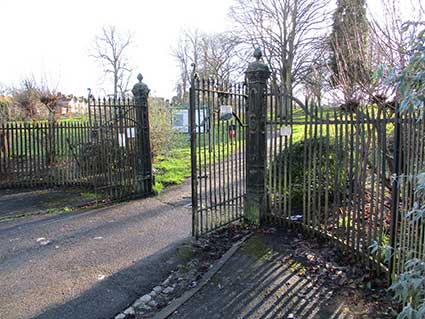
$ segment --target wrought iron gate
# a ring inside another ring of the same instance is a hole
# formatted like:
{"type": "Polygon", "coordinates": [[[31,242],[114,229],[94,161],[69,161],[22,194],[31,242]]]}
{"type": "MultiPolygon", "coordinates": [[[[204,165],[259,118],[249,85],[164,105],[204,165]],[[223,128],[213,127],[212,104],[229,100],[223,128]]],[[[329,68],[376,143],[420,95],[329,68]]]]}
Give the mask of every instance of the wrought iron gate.
{"type": "Polygon", "coordinates": [[[88,163],[82,166],[91,183],[95,189],[106,193],[111,198],[141,197],[152,194],[152,171],[147,103],[146,102],[147,96],[140,99],[135,91],[135,98],[113,99],[89,99],[89,119],[90,133],[83,147],[83,163],[88,163]]]}
{"type": "Polygon", "coordinates": [[[193,236],[199,236],[241,218],[243,214],[243,199],[246,191],[245,184],[245,140],[246,88],[245,84],[232,84],[210,79],[201,79],[195,74],[192,80],[190,92],[190,118],[192,173],[192,186],[193,236]]]}
{"type": "Polygon", "coordinates": [[[304,164],[302,161],[293,162],[291,149],[293,142],[294,120],[293,114],[295,105],[301,110],[302,103],[298,100],[281,92],[280,87],[268,87],[267,98],[267,120],[266,124],[267,138],[267,160],[266,179],[265,183],[267,200],[267,213],[265,217],[266,221],[273,221],[277,215],[285,220],[290,219],[296,219],[296,217],[290,217],[293,211],[297,212],[298,206],[293,210],[293,204],[291,200],[293,188],[299,187],[302,185],[295,185],[292,176],[292,171],[293,165],[300,166],[304,164]]]}
{"type": "Polygon", "coordinates": [[[337,107],[324,106],[313,99],[307,99],[304,103],[280,90],[278,85],[268,83],[269,69],[261,60],[261,50],[255,50],[256,61],[250,64],[247,70],[247,85],[227,85],[215,81],[193,78],[190,94],[191,102],[191,124],[193,227],[193,235],[200,235],[242,217],[249,223],[259,224],[265,222],[299,226],[312,235],[330,238],[346,247],[365,263],[391,274],[397,274],[402,271],[406,260],[410,257],[425,259],[425,223],[413,212],[425,202],[422,193],[416,191],[417,174],[425,168],[425,114],[419,110],[411,110],[399,113],[397,105],[379,102],[372,104],[337,107]],[[393,247],[393,253],[383,250],[372,247],[393,247]]]}

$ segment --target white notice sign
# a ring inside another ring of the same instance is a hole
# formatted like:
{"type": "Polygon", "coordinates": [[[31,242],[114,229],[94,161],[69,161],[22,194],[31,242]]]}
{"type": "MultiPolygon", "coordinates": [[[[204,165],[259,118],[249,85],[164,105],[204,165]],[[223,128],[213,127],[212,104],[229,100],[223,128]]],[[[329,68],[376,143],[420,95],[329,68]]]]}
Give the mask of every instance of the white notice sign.
{"type": "Polygon", "coordinates": [[[135,138],[136,136],[136,132],[135,127],[129,127],[131,128],[127,128],[127,138],[135,138]]]}
{"type": "Polygon", "coordinates": [[[120,133],[118,136],[118,143],[120,147],[125,147],[126,145],[126,134],[124,133],[120,133]]]}
{"type": "Polygon", "coordinates": [[[287,126],[282,126],[280,129],[280,136],[290,136],[292,133],[291,127],[287,126]]]}

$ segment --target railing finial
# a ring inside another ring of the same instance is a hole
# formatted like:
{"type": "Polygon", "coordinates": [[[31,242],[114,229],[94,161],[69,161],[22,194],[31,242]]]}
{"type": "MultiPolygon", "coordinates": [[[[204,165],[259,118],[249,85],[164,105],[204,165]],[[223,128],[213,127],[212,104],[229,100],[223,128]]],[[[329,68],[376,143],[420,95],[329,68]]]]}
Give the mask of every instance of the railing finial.
{"type": "Polygon", "coordinates": [[[253,55],[256,59],[258,62],[262,57],[262,52],[260,48],[258,47],[254,50],[254,54],[253,55]]]}

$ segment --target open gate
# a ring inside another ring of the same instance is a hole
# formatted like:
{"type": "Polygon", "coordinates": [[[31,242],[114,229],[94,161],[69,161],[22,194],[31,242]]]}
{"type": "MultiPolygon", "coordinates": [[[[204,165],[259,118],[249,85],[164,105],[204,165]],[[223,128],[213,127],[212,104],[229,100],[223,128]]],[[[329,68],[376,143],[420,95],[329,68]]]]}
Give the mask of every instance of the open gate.
{"type": "Polygon", "coordinates": [[[199,236],[241,218],[243,214],[243,201],[246,190],[245,183],[245,165],[246,161],[245,152],[245,126],[247,98],[245,84],[232,84],[217,80],[203,79],[194,74],[190,91],[190,121],[191,143],[192,185],[193,236],[199,236]]]}
{"type": "Polygon", "coordinates": [[[247,85],[229,85],[220,82],[193,77],[190,94],[191,102],[191,125],[193,232],[196,237],[242,217],[250,224],[275,223],[300,227],[312,235],[329,238],[345,247],[365,263],[391,274],[402,272],[406,260],[413,256],[424,259],[424,222],[412,215],[412,210],[424,201],[423,195],[416,191],[417,176],[425,167],[424,153],[425,115],[419,110],[397,112],[397,105],[382,103],[337,107],[325,106],[311,98],[303,102],[283,91],[276,83],[269,84],[270,70],[261,60],[261,50],[254,51],[255,62],[249,65],[246,73],[247,85]],[[376,247],[395,247],[393,254],[376,247]]]}

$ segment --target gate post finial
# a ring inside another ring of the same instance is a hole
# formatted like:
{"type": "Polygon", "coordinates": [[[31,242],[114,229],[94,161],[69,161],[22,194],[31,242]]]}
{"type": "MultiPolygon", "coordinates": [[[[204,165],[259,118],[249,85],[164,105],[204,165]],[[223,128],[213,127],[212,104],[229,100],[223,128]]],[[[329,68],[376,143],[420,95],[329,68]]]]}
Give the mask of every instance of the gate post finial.
{"type": "Polygon", "coordinates": [[[134,85],[132,91],[134,98],[137,124],[136,125],[136,141],[138,157],[136,172],[141,193],[151,193],[152,191],[153,180],[152,167],[152,158],[150,140],[148,102],[148,97],[150,90],[146,84],[142,82],[143,78],[142,74],[139,73],[136,80],[140,81],[134,85]]]}
{"type": "Polygon", "coordinates": [[[139,82],[134,85],[132,91],[133,94],[135,98],[137,102],[141,102],[139,103],[142,104],[142,102],[146,102],[144,106],[147,105],[147,100],[150,90],[146,84],[142,82],[143,78],[142,74],[140,72],[137,77],[137,79],[139,82]],[[137,101],[139,98],[141,100],[139,101],[137,101]]]}
{"type": "Polygon", "coordinates": [[[267,83],[271,73],[268,66],[261,61],[262,55],[261,49],[257,48],[254,52],[255,61],[249,64],[246,74],[248,89],[248,127],[246,131],[246,152],[247,156],[246,169],[246,195],[244,203],[244,218],[247,223],[258,225],[265,215],[267,207],[265,186],[267,142],[266,133],[267,101],[267,83]]]}

